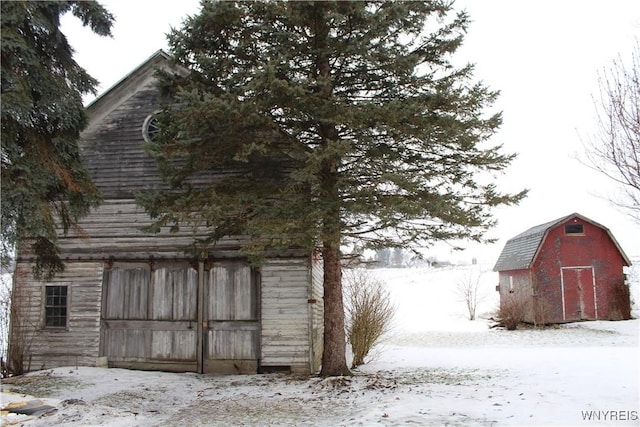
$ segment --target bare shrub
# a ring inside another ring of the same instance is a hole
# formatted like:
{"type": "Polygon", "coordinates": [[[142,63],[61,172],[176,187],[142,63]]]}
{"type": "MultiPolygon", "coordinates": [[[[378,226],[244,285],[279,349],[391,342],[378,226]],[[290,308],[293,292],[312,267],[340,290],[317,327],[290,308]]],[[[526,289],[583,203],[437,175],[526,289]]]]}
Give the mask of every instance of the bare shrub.
{"type": "Polygon", "coordinates": [[[467,276],[458,280],[456,286],[457,294],[462,302],[464,303],[467,310],[469,320],[475,320],[477,307],[478,305],[486,296],[481,293],[480,284],[481,275],[479,271],[472,271],[470,270],[467,276]]]}
{"type": "Polygon", "coordinates": [[[551,317],[551,307],[545,298],[539,296],[534,298],[534,326],[544,326],[548,324],[551,317]]]}
{"type": "Polygon", "coordinates": [[[30,323],[27,314],[28,307],[31,307],[31,295],[26,292],[16,292],[15,290],[11,293],[10,324],[7,368],[10,374],[15,375],[22,375],[30,370],[31,360],[31,345],[37,329],[37,325],[30,323]]]}
{"type": "Polygon", "coordinates": [[[381,281],[373,278],[366,271],[356,270],[348,272],[345,276],[345,295],[346,329],[347,339],[351,346],[353,355],[352,369],[365,363],[364,359],[385,334],[389,332],[396,309],[390,300],[390,294],[384,287],[381,281]]]}
{"type": "Polygon", "coordinates": [[[526,314],[529,307],[529,301],[522,293],[509,293],[506,297],[502,298],[501,301],[498,313],[498,321],[509,330],[515,330],[525,319],[526,314]]]}

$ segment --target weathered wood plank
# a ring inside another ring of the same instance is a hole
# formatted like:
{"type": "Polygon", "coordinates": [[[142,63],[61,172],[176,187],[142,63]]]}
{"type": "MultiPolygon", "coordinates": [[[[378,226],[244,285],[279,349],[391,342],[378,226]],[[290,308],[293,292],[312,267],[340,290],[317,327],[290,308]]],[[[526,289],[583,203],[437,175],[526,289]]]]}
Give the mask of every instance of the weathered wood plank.
{"type": "Polygon", "coordinates": [[[35,281],[31,275],[32,264],[18,262],[14,277],[15,283],[13,301],[14,307],[20,307],[15,314],[19,319],[12,322],[12,339],[19,339],[18,334],[31,341],[30,350],[28,356],[31,361],[30,369],[42,369],[73,364],[93,365],[99,354],[100,332],[99,320],[100,316],[102,293],[101,286],[103,271],[103,263],[88,262],[68,265],[64,272],[59,274],[50,282],[35,281]],[[44,305],[43,300],[46,284],[64,285],[68,286],[68,317],[67,328],[44,328],[44,305]]]}
{"type": "MultiPolygon", "coordinates": [[[[143,233],[142,228],[149,225],[153,222],[141,207],[137,206],[134,199],[119,199],[117,200],[107,200],[79,222],[77,228],[71,229],[65,236],[60,230],[59,237],[60,256],[67,260],[92,258],[106,260],[110,258],[137,259],[184,258],[186,249],[191,245],[196,237],[204,235],[205,229],[197,230],[185,224],[175,233],[167,226],[158,234],[143,233]]],[[[233,256],[237,256],[237,249],[247,240],[247,236],[228,236],[216,243],[216,256],[223,255],[225,251],[233,251],[233,256]]],[[[18,254],[19,259],[29,261],[34,257],[27,245],[18,254]]]]}
{"type": "Polygon", "coordinates": [[[178,331],[152,330],[151,335],[151,350],[150,359],[176,360],[187,360],[191,361],[196,359],[196,331],[178,331]]]}
{"type": "Polygon", "coordinates": [[[207,345],[206,358],[210,360],[228,360],[251,359],[258,359],[258,339],[259,335],[258,331],[217,330],[209,330],[207,334],[207,345]]]}
{"type": "Polygon", "coordinates": [[[173,316],[173,279],[171,270],[165,268],[161,268],[154,271],[154,278],[152,288],[151,314],[150,318],[156,320],[171,320],[173,316]]]}
{"type": "MultiPolygon", "coordinates": [[[[80,147],[83,161],[105,201],[65,235],[60,233],[61,258],[67,262],[67,271],[51,282],[70,287],[70,313],[67,327],[56,331],[46,330],[34,342],[34,363],[47,365],[46,355],[52,355],[53,364],[80,358],[90,365],[89,358],[108,354],[111,366],[154,368],[162,366],[178,369],[200,369],[194,362],[202,359],[205,335],[210,337],[210,347],[237,360],[202,360],[205,372],[213,366],[232,369],[255,370],[261,355],[260,339],[267,338],[267,356],[287,366],[304,366],[308,361],[296,350],[309,344],[310,313],[319,314],[308,305],[309,298],[319,298],[310,284],[308,259],[292,259],[302,254],[296,250],[275,254],[264,269],[264,294],[254,272],[245,262],[237,262],[238,250],[247,240],[248,236],[227,236],[209,250],[208,256],[216,260],[207,276],[199,277],[193,268],[168,262],[195,257],[185,254],[185,248],[209,230],[184,224],[175,232],[166,226],[153,236],[141,230],[154,222],[135,201],[134,194],[139,191],[168,188],[159,177],[155,163],[144,151],[142,125],[145,119],[157,109],[154,66],[169,66],[165,55],[160,53],[138,68],[112,90],[88,107],[89,125],[81,136],[80,147]],[[203,320],[209,320],[210,331],[202,332],[203,320]],[[140,260],[146,265],[124,264],[140,260]]],[[[43,283],[32,281],[25,269],[20,279],[20,290],[29,301],[24,307],[24,314],[30,323],[41,327],[43,283]]],[[[206,171],[192,180],[193,184],[212,183],[230,176],[235,172],[228,170],[206,171]]],[[[17,255],[21,265],[34,258],[27,246],[17,255]]]]}
{"type": "MultiPolygon", "coordinates": [[[[106,275],[106,288],[114,295],[116,306],[119,298],[129,298],[129,302],[124,304],[119,300],[124,309],[121,317],[113,318],[107,317],[103,322],[105,345],[104,355],[115,364],[133,360],[139,362],[159,359],[189,362],[196,359],[196,349],[197,335],[195,326],[197,302],[197,272],[186,263],[175,263],[157,264],[153,272],[149,272],[149,264],[138,264],[116,263],[106,275]]],[[[114,302],[108,297],[104,313],[121,315],[119,311],[110,307],[114,302]]]]}
{"type": "Polygon", "coordinates": [[[198,282],[198,272],[193,268],[185,268],[178,271],[173,272],[174,285],[173,288],[174,301],[173,310],[173,319],[178,320],[197,320],[197,304],[198,282]]]}
{"type": "Polygon", "coordinates": [[[129,329],[144,330],[164,330],[168,331],[177,330],[175,331],[184,330],[195,330],[195,322],[191,321],[184,321],[148,320],[103,320],[103,328],[111,330],[129,329]]]}
{"type": "Polygon", "coordinates": [[[252,359],[256,360],[260,358],[257,286],[250,267],[245,261],[222,261],[217,263],[210,269],[204,293],[205,303],[204,317],[207,321],[207,329],[205,333],[205,363],[215,360],[231,360],[252,359]]]}
{"type": "Polygon", "coordinates": [[[260,343],[261,347],[261,364],[268,366],[284,366],[296,371],[309,373],[311,369],[311,348],[309,324],[311,313],[309,306],[309,300],[312,296],[308,259],[296,259],[268,260],[261,266],[261,299],[262,315],[260,343]]]}

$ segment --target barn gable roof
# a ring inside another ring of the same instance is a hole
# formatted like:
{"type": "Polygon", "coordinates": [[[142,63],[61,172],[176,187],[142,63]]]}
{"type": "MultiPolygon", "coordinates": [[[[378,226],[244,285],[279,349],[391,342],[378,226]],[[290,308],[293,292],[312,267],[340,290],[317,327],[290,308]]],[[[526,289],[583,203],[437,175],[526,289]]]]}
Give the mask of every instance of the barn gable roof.
{"type": "Polygon", "coordinates": [[[579,218],[584,221],[592,224],[606,231],[612,241],[623,258],[628,267],[632,264],[608,228],[577,213],[574,213],[555,220],[535,226],[515,236],[507,241],[492,271],[501,271],[527,269],[531,267],[542,244],[549,231],[559,225],[564,223],[573,218],[579,218]]]}
{"type": "Polygon", "coordinates": [[[117,82],[97,98],[87,105],[86,110],[89,117],[88,127],[84,132],[90,132],[93,126],[100,122],[104,117],[132,96],[141,88],[148,85],[155,79],[154,74],[156,69],[161,68],[173,68],[171,56],[162,50],[158,50],[149,57],[138,66],[117,82]]]}
{"type": "Polygon", "coordinates": [[[154,160],[145,152],[144,145],[143,128],[149,117],[159,108],[156,70],[160,69],[181,72],[185,70],[175,66],[170,56],[162,50],[158,50],[141,64],[95,100],[87,106],[88,126],[81,134],[80,145],[83,161],[93,181],[100,191],[103,199],[132,199],[137,192],[150,189],[160,189],[166,187],[159,174],[154,160]]]}
{"type": "MultiPolygon", "coordinates": [[[[164,98],[158,83],[156,71],[160,70],[183,75],[189,74],[189,70],[179,65],[164,51],[159,50],[89,105],[86,109],[89,121],[87,128],[81,134],[80,145],[82,158],[86,168],[104,200],[118,200],[135,199],[136,195],[146,191],[169,190],[170,186],[162,177],[156,162],[148,153],[145,142],[149,138],[145,131],[154,115],[169,98],[164,98]]],[[[290,171],[290,162],[297,161],[291,153],[279,154],[268,156],[263,156],[251,166],[252,173],[263,173],[265,179],[279,179],[290,171]]],[[[247,170],[228,167],[219,167],[198,171],[187,178],[190,185],[207,186],[215,184],[247,170]]]]}

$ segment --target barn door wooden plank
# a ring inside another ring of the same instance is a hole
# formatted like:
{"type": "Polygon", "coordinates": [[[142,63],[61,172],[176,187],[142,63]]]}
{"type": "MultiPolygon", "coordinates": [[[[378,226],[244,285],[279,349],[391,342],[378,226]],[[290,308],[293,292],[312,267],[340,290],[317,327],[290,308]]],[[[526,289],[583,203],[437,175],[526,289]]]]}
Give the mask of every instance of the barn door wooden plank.
{"type": "Polygon", "coordinates": [[[113,269],[111,270],[106,270],[104,276],[104,282],[105,305],[103,317],[110,319],[125,319],[124,302],[126,297],[125,282],[123,279],[123,270],[119,269],[113,269]]]}
{"type": "Polygon", "coordinates": [[[174,272],[173,277],[173,297],[174,301],[173,308],[173,320],[188,320],[197,321],[197,315],[198,272],[192,268],[185,268],[180,271],[174,272]]]}
{"type": "Polygon", "coordinates": [[[212,268],[208,299],[207,300],[209,320],[229,320],[234,319],[235,308],[234,289],[234,270],[232,266],[227,266],[217,265],[212,268]]]}
{"type": "Polygon", "coordinates": [[[197,314],[198,272],[186,263],[159,264],[152,273],[148,267],[138,265],[130,267],[123,263],[109,270],[104,277],[105,299],[103,311],[103,350],[112,366],[133,367],[144,369],[164,369],[182,371],[197,371],[198,331],[196,327],[197,314]]]}
{"type": "Polygon", "coordinates": [[[140,268],[136,268],[131,270],[125,270],[123,276],[125,280],[126,298],[124,301],[125,305],[125,318],[130,319],[147,319],[149,280],[149,273],[147,270],[140,268]]]}
{"type": "Polygon", "coordinates": [[[255,372],[257,368],[257,361],[259,357],[259,331],[257,285],[253,277],[252,270],[246,262],[234,261],[222,261],[214,264],[210,271],[204,288],[203,339],[203,372],[255,372]]]}
{"type": "Polygon", "coordinates": [[[136,267],[132,269],[114,268],[105,272],[105,288],[106,300],[104,317],[108,319],[147,319],[147,312],[149,280],[149,274],[148,270],[136,267]]]}
{"type": "Polygon", "coordinates": [[[173,309],[173,288],[172,271],[166,268],[159,268],[154,271],[154,279],[152,289],[151,314],[151,319],[158,320],[171,320],[173,309]]]}
{"type": "Polygon", "coordinates": [[[196,321],[197,297],[197,273],[194,268],[159,268],[154,272],[153,295],[152,297],[151,318],[155,320],[187,320],[196,321]]]}
{"type": "Polygon", "coordinates": [[[252,279],[252,273],[251,268],[247,265],[239,268],[235,270],[233,289],[234,287],[235,294],[233,298],[233,302],[235,314],[235,320],[257,320],[257,293],[255,288],[255,283],[252,279]]]}
{"type": "Polygon", "coordinates": [[[197,302],[197,272],[191,267],[184,265],[159,267],[154,272],[152,305],[151,310],[153,320],[161,320],[152,326],[151,345],[151,358],[155,360],[170,360],[188,362],[196,361],[197,343],[197,333],[195,329],[197,302]]]}

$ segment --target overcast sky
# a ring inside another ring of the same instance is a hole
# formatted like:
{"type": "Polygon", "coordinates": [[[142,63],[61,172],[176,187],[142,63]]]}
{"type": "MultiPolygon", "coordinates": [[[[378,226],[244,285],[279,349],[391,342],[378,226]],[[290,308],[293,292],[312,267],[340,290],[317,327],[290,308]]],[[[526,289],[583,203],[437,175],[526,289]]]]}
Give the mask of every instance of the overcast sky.
{"type": "MultiPolygon", "coordinates": [[[[503,112],[504,124],[491,142],[504,145],[504,151],[518,153],[519,157],[498,181],[500,189],[515,192],[528,187],[530,194],[519,206],[497,209],[495,213],[500,224],[487,235],[500,240],[490,248],[470,248],[462,257],[478,256],[481,260],[494,261],[507,239],[533,226],[577,212],[609,228],[629,257],[640,257],[640,226],[611,205],[603,196],[616,192],[616,186],[606,178],[580,164],[574,158],[584,151],[582,142],[595,132],[595,115],[593,99],[598,93],[598,76],[619,55],[628,58],[640,31],[640,0],[591,1],[587,0],[457,0],[454,8],[467,10],[473,20],[463,46],[455,57],[459,63],[476,63],[476,78],[502,93],[495,107],[503,112]]],[[[168,49],[165,35],[171,27],[178,27],[186,15],[197,13],[200,3],[195,0],[102,0],[101,2],[116,18],[112,38],[98,38],[72,17],[64,17],[62,28],[76,52],[76,61],[100,82],[100,95],[159,49],[168,49]]]]}

